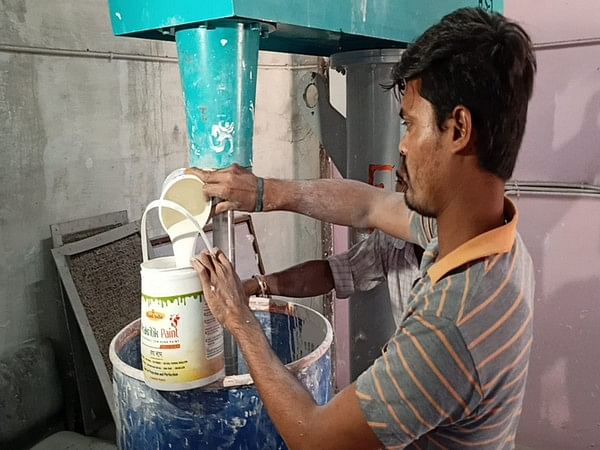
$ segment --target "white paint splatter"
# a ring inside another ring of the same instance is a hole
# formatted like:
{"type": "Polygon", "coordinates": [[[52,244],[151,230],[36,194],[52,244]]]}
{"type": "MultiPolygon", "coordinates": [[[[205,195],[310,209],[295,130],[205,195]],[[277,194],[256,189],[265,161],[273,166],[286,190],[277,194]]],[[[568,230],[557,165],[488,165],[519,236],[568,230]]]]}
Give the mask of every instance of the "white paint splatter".
{"type": "MultiPolygon", "coordinates": [[[[233,417],[229,422],[232,427],[238,429],[236,428],[241,428],[245,426],[247,422],[247,420],[243,418],[237,417],[233,417]]],[[[234,432],[237,431],[236,429],[234,432]]]]}
{"type": "Polygon", "coordinates": [[[94,165],[92,158],[87,158],[85,162],[85,165],[87,169],[92,169],[94,165]]]}
{"type": "Polygon", "coordinates": [[[228,44],[228,40],[226,39],[221,39],[220,42],[223,47],[224,47],[228,44]]]}
{"type": "Polygon", "coordinates": [[[29,262],[30,261],[37,261],[39,258],[39,254],[37,245],[34,245],[28,248],[27,248],[24,255],[25,261],[29,262]]]}
{"type": "Polygon", "coordinates": [[[231,151],[233,148],[233,135],[235,132],[235,124],[232,122],[225,122],[221,121],[217,124],[212,125],[211,129],[210,140],[209,138],[211,149],[216,153],[220,153],[226,150],[231,151]]]}
{"type": "Polygon", "coordinates": [[[120,13],[118,12],[116,12],[115,15],[116,16],[118,20],[122,20],[122,17],[120,13]]]}

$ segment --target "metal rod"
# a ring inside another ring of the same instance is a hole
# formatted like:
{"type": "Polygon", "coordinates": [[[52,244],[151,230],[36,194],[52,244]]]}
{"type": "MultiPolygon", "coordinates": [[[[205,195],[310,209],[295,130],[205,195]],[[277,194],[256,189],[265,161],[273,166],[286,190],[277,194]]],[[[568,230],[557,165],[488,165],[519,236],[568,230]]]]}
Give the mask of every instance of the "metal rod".
{"type": "MultiPolygon", "coordinates": [[[[221,250],[225,254],[235,267],[235,220],[233,211],[230,211],[213,217],[213,245],[221,250]]],[[[238,375],[238,354],[237,345],[232,335],[224,329],[223,335],[224,343],[225,371],[227,375],[238,375]]]]}
{"type": "Polygon", "coordinates": [[[535,50],[545,50],[566,48],[588,46],[596,45],[600,45],[600,37],[592,37],[590,38],[573,39],[567,40],[553,41],[534,43],[533,46],[535,50]]]}
{"type": "Polygon", "coordinates": [[[506,183],[507,188],[513,188],[518,189],[522,187],[535,187],[556,189],[560,188],[575,189],[596,191],[600,192],[600,186],[583,183],[552,182],[538,181],[520,181],[516,180],[514,181],[510,181],[506,183]]]}
{"type": "MultiPolygon", "coordinates": [[[[18,45],[0,44],[0,53],[13,53],[46,56],[69,57],[99,59],[105,59],[109,61],[115,60],[178,64],[178,58],[173,56],[158,56],[142,54],[137,54],[117,52],[108,52],[89,50],[50,48],[18,45]]],[[[308,71],[312,71],[316,70],[316,64],[259,63],[259,67],[264,70],[308,71]]]]}
{"type": "Polygon", "coordinates": [[[68,57],[91,58],[113,60],[127,60],[147,62],[170,63],[178,63],[177,57],[161,56],[156,56],[115,52],[107,52],[88,50],[78,50],[54,48],[48,48],[28,46],[0,44],[0,52],[15,53],[22,53],[26,54],[68,57]]]}
{"type": "Polygon", "coordinates": [[[227,226],[228,248],[228,258],[231,262],[234,267],[236,266],[235,243],[235,219],[233,211],[227,211],[227,226]]]}
{"type": "Polygon", "coordinates": [[[514,195],[518,196],[523,195],[546,196],[569,197],[579,197],[600,198],[600,186],[584,184],[585,183],[575,184],[577,183],[528,181],[524,182],[518,181],[512,181],[506,184],[505,193],[509,195],[514,195]]]}
{"type": "Polygon", "coordinates": [[[588,197],[600,199],[600,194],[596,193],[574,192],[545,191],[518,190],[508,190],[504,192],[508,195],[517,195],[515,196],[523,195],[546,196],[569,197],[588,197]]]}

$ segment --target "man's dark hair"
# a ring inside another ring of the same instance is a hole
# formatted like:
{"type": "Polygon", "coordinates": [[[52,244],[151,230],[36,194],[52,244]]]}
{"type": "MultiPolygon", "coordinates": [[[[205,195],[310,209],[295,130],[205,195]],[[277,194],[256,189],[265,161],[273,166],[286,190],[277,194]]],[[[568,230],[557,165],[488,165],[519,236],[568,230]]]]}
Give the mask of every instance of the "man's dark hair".
{"type": "Polygon", "coordinates": [[[433,105],[439,129],[457,105],[462,105],[470,110],[477,141],[478,162],[486,170],[505,180],[511,177],[523,137],[526,121],[528,102],[532,94],[536,62],[530,38],[521,26],[496,13],[489,13],[479,8],[463,8],[447,15],[437,24],[430,28],[406,49],[393,72],[393,87],[403,92],[407,81],[421,79],[420,95],[433,105]]]}

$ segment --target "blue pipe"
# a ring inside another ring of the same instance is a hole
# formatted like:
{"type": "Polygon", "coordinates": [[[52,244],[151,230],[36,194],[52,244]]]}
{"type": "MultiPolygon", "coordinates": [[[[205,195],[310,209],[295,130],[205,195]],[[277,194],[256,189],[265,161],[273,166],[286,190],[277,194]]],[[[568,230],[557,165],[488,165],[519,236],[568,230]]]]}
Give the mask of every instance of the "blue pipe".
{"type": "Polygon", "coordinates": [[[261,28],[258,23],[223,22],[216,26],[212,25],[176,31],[176,39],[187,120],[189,144],[189,165],[207,169],[222,169],[236,163],[243,167],[252,168],[252,145],[259,44],[261,28]]]}

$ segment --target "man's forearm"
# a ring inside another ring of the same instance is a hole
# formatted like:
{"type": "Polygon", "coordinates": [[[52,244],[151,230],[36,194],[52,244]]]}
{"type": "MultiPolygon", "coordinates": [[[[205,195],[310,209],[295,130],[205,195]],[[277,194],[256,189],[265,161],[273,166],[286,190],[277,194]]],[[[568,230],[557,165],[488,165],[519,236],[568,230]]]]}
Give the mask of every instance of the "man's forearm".
{"type": "Polygon", "coordinates": [[[257,320],[248,310],[248,315],[241,323],[228,329],[235,338],[244,356],[261,399],[265,406],[269,416],[290,450],[347,450],[356,449],[367,450],[381,448],[381,444],[368,424],[359,404],[354,385],[349,385],[324,406],[317,405],[309,392],[281,362],[272,349],[257,320]]]}
{"type": "Polygon", "coordinates": [[[215,206],[216,215],[228,210],[249,211],[267,211],[282,210],[296,212],[326,222],[358,228],[377,228],[391,235],[411,242],[415,242],[410,233],[408,210],[402,194],[386,191],[358,181],[325,179],[301,181],[297,180],[263,179],[264,183],[249,171],[234,164],[232,167],[218,171],[206,171],[195,168],[188,169],[188,173],[198,176],[204,183],[204,194],[209,197],[216,197],[224,199],[215,206]]]}
{"type": "Polygon", "coordinates": [[[267,285],[271,294],[276,295],[281,295],[285,297],[311,297],[326,294],[332,290],[335,286],[329,263],[325,260],[315,260],[302,263],[283,271],[271,274],[266,277],[267,285]]]}
{"type": "Polygon", "coordinates": [[[370,427],[362,411],[354,385],[349,385],[324,406],[317,405],[308,391],[282,363],[272,349],[257,319],[247,305],[247,298],[244,294],[242,285],[231,263],[219,249],[214,255],[206,251],[191,262],[201,281],[207,303],[216,319],[233,335],[239,345],[261,398],[271,419],[291,450],[309,449],[338,450],[348,450],[352,448],[367,449],[380,448],[380,443],[370,427]]]}
{"type": "Polygon", "coordinates": [[[357,181],[349,180],[333,180],[329,179],[300,181],[295,180],[265,179],[264,206],[264,211],[281,210],[296,212],[326,222],[358,228],[376,228],[394,236],[412,242],[408,222],[409,212],[404,202],[402,194],[389,192],[357,181]]]}
{"type": "Polygon", "coordinates": [[[278,431],[291,449],[308,448],[318,448],[311,445],[311,429],[312,419],[319,408],[308,391],[281,362],[272,349],[257,320],[253,316],[247,318],[244,324],[230,330],[234,336],[241,350],[248,365],[250,373],[265,406],[278,431]]]}
{"type": "Polygon", "coordinates": [[[266,277],[267,286],[270,294],[298,298],[316,296],[325,294],[331,291],[334,287],[334,283],[333,276],[328,261],[324,260],[313,260],[295,266],[283,271],[271,274],[266,277]]]}
{"type": "MultiPolygon", "coordinates": [[[[264,276],[267,286],[268,294],[296,298],[301,298],[322,295],[329,293],[334,287],[334,279],[328,261],[324,260],[311,260],[278,272],[264,276]]],[[[260,294],[260,287],[255,279],[248,279],[243,282],[245,292],[248,296],[260,294]]]]}

